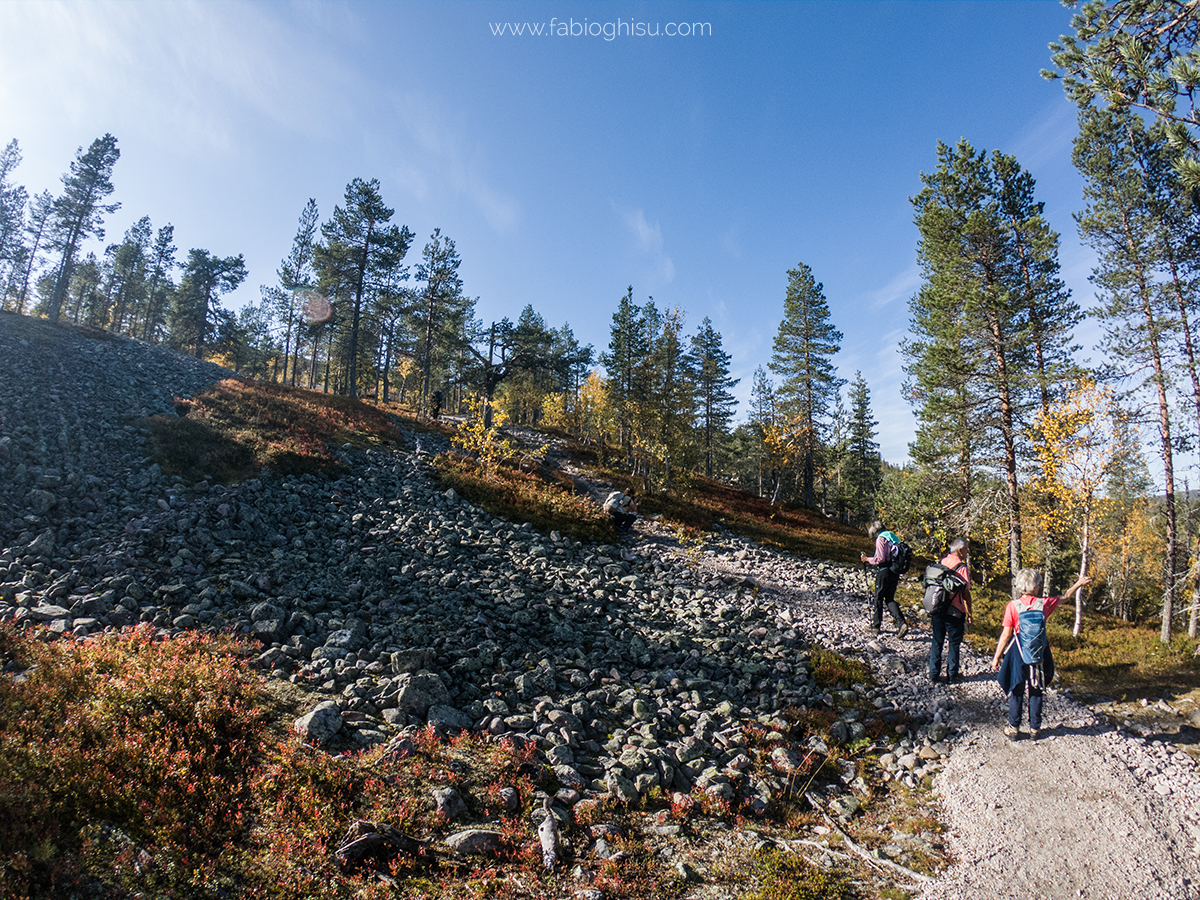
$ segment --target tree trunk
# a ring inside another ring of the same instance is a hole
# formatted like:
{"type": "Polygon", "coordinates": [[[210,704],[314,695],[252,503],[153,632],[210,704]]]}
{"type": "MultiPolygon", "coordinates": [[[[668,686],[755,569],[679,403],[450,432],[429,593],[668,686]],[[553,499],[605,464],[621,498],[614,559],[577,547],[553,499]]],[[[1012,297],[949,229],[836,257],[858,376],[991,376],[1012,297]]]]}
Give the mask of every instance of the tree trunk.
{"type": "Polygon", "coordinates": [[[1143,291],[1143,311],[1146,318],[1151,349],[1158,404],[1160,434],[1164,467],[1165,494],[1164,503],[1167,530],[1166,563],[1161,632],[1160,639],[1163,644],[1170,641],[1177,574],[1177,526],[1174,487],[1173,453],[1165,373],[1157,338],[1156,325],[1148,298],[1143,291]]]}
{"type": "MultiPolygon", "coordinates": [[[[1079,578],[1085,577],[1089,559],[1090,539],[1089,530],[1090,508],[1085,508],[1085,518],[1083,526],[1081,541],[1081,558],[1079,572],[1079,578]]],[[[1075,591],[1075,617],[1073,629],[1073,635],[1077,637],[1081,634],[1083,611],[1082,586],[1075,591]]]]}
{"type": "Polygon", "coordinates": [[[1011,574],[1015,575],[1021,567],[1022,543],[1022,526],[1020,514],[1019,489],[1014,428],[1014,413],[1010,390],[1005,338],[998,319],[995,315],[989,315],[989,327],[993,343],[992,347],[1000,405],[1000,423],[1004,447],[1008,509],[1010,525],[1009,536],[1009,562],[1011,574]]]}

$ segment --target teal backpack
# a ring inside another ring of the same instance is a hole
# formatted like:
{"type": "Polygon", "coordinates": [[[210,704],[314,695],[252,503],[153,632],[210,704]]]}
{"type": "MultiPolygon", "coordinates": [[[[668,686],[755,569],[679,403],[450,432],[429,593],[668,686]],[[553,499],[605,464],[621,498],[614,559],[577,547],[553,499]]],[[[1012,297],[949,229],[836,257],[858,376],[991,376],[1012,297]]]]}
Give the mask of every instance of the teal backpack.
{"type": "Polygon", "coordinates": [[[1041,665],[1048,644],[1043,599],[1035,597],[1034,604],[1028,608],[1019,610],[1018,617],[1019,628],[1017,632],[1018,646],[1023,662],[1028,665],[1041,665]]]}

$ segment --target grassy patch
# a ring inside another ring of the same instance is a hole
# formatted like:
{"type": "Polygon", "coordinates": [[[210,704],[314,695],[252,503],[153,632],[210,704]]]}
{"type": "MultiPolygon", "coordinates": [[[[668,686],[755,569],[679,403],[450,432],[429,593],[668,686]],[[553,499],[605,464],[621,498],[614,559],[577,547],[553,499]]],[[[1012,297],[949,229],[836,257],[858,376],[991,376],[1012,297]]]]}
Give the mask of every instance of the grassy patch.
{"type": "Polygon", "coordinates": [[[825,870],[811,864],[801,857],[772,850],[760,855],[756,861],[757,876],[762,880],[760,889],[746,896],[746,900],[852,900],[856,895],[852,890],[845,876],[837,870],[825,870]]]}
{"type": "Polygon", "coordinates": [[[847,689],[854,684],[872,685],[876,682],[869,666],[862,661],[850,659],[834,651],[818,648],[809,649],[813,677],[821,687],[834,687],[841,684],[847,689]]]}
{"type": "Polygon", "coordinates": [[[337,466],[330,446],[349,443],[359,448],[399,439],[399,432],[387,410],[341,396],[257,381],[226,379],[187,400],[176,400],[177,416],[158,416],[149,420],[151,453],[166,473],[193,481],[209,476],[225,483],[237,481],[263,468],[295,474],[334,470],[337,466]]]}
{"type": "Polygon", "coordinates": [[[492,514],[531,524],[541,532],[559,531],[581,540],[609,542],[617,538],[609,518],[599,506],[586,497],[575,494],[569,477],[556,478],[554,474],[544,471],[526,472],[517,467],[501,465],[494,468],[489,475],[474,459],[458,454],[442,454],[434,461],[441,482],[492,514]]]}

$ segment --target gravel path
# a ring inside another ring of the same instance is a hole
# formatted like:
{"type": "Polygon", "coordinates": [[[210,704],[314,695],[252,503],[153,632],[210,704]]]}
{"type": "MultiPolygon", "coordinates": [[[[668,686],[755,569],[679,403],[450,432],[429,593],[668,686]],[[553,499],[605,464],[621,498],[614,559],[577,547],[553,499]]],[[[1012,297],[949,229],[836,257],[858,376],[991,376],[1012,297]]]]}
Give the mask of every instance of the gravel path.
{"type": "Polygon", "coordinates": [[[877,640],[866,635],[867,603],[797,591],[789,563],[783,560],[759,572],[766,594],[822,635],[831,646],[864,652],[880,672],[890,658],[894,690],[913,708],[924,708],[959,734],[954,750],[934,782],[950,832],[947,848],[956,863],[919,895],[930,900],[972,900],[983,897],[1005,900],[1092,898],[1103,900],[1190,900],[1200,895],[1200,783],[1192,757],[1170,745],[1115,728],[1061,691],[1048,689],[1041,741],[1010,741],[1002,735],[1008,707],[990,669],[990,659],[962,644],[964,683],[955,686],[933,685],[926,680],[929,629],[915,628],[902,643],[887,631],[877,640]]]}
{"type": "MultiPolygon", "coordinates": [[[[1197,897],[1200,785],[1192,759],[1168,745],[1115,729],[1061,692],[1048,691],[1045,741],[1010,744],[1000,735],[1005,704],[981,657],[964,647],[965,684],[949,688],[924,679],[928,631],[917,627],[905,642],[866,634],[867,589],[861,571],[765,550],[726,532],[713,533],[698,551],[681,547],[670,529],[640,521],[637,541],[623,548],[590,547],[492,518],[435,485],[426,464],[438,440],[421,436],[419,449],[341,450],[352,474],[338,479],[264,476],[230,488],[168,480],[149,463],[137,421],[229,374],[223,369],[124,339],[100,339],[25,318],[0,314],[0,617],[81,635],[143,620],[170,634],[194,628],[234,628],[263,642],[259,665],[325,692],[327,728],[361,745],[380,742],[429,723],[534,741],[565,786],[552,800],[564,808],[600,791],[632,797],[658,786],[768,802],[782,790],[781,778],[747,778],[743,723],[776,724],[779,709],[795,703],[839,712],[833,730],[852,740],[866,717],[901,724],[875,775],[913,788],[929,774],[941,798],[952,866],[922,889],[926,898],[1121,898],[1187,900],[1197,897]],[[879,688],[830,693],[810,679],[803,649],[810,640],[870,662],[879,688]]],[[[859,789],[851,774],[820,785],[810,801],[828,815],[853,819],[859,789]]],[[[689,897],[733,898],[737,890],[702,883],[689,897]]],[[[907,836],[894,836],[889,860],[909,865],[907,836]]],[[[911,836],[925,853],[934,837],[911,836]]]]}

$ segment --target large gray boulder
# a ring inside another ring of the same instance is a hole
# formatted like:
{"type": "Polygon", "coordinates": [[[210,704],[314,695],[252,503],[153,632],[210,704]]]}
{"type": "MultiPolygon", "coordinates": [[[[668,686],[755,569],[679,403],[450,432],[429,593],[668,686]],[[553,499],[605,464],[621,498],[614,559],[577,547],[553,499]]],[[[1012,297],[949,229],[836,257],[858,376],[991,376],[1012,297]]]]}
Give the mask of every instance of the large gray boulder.
{"type": "Polygon", "coordinates": [[[338,704],[332,701],[324,701],[307,714],[295,720],[293,730],[307,740],[322,745],[326,744],[342,729],[343,721],[338,704]]]}

